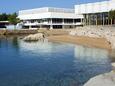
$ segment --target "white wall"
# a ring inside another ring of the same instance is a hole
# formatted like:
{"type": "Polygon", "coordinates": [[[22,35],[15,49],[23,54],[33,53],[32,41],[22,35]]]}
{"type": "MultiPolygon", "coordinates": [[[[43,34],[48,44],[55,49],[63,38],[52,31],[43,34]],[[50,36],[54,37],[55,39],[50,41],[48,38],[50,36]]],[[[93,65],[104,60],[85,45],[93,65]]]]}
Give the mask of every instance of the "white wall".
{"type": "Polygon", "coordinates": [[[72,9],[65,8],[61,8],[47,7],[43,7],[41,8],[37,8],[33,9],[23,10],[19,11],[19,15],[33,14],[40,13],[52,12],[63,13],[74,13],[74,10],[72,9]]]}
{"type": "Polygon", "coordinates": [[[47,13],[41,13],[31,14],[19,15],[18,14],[18,18],[20,18],[22,20],[35,19],[48,18],[50,17],[51,13],[49,12],[45,12],[47,13]]]}
{"type": "Polygon", "coordinates": [[[77,18],[83,18],[83,16],[81,15],[77,15],[73,13],[54,13],[52,12],[50,17],[53,18],[74,18],[72,19],[77,18]]]}
{"type": "Polygon", "coordinates": [[[75,13],[78,14],[82,14],[93,13],[106,12],[110,11],[111,9],[115,10],[115,0],[111,0],[113,1],[106,1],[91,3],[82,4],[78,5],[75,5],[75,13]]]}
{"type": "Polygon", "coordinates": [[[21,20],[36,19],[51,18],[74,18],[72,19],[77,18],[83,18],[83,16],[81,15],[77,15],[75,14],[73,9],[69,9],[65,8],[67,9],[63,8],[56,8],[46,7],[42,7],[44,8],[40,8],[25,10],[19,11],[19,16],[17,17],[21,19],[21,20]]]}
{"type": "Polygon", "coordinates": [[[61,13],[51,12],[47,12],[45,13],[41,13],[33,14],[19,15],[18,18],[20,18],[22,20],[35,19],[49,18],[83,18],[83,16],[81,15],[77,15],[73,13],[61,13]]]}

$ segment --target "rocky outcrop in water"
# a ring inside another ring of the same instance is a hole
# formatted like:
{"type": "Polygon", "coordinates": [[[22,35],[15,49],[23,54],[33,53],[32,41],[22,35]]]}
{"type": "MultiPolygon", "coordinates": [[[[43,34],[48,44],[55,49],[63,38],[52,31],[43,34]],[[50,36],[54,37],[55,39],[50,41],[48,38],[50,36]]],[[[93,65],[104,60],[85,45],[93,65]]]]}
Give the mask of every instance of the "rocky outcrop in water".
{"type": "Polygon", "coordinates": [[[36,41],[40,40],[44,38],[44,34],[40,33],[35,34],[29,35],[23,38],[24,41],[36,41]]]}

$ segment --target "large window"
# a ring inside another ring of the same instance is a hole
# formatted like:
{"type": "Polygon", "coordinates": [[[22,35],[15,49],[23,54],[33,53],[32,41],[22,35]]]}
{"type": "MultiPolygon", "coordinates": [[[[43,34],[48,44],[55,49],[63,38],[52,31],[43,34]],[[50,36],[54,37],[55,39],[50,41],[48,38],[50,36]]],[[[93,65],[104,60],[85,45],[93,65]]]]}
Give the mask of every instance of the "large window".
{"type": "Polygon", "coordinates": [[[107,25],[108,23],[108,13],[106,12],[102,13],[99,13],[87,14],[84,15],[85,18],[84,19],[86,25],[107,25]]]}
{"type": "Polygon", "coordinates": [[[81,19],[74,19],[74,23],[81,22],[81,19]]]}
{"type": "Polygon", "coordinates": [[[64,19],[64,23],[73,23],[73,19],[64,19]]]}
{"type": "Polygon", "coordinates": [[[53,28],[56,29],[61,29],[62,27],[62,25],[53,25],[53,28]]]}
{"type": "Polygon", "coordinates": [[[52,18],[52,23],[62,23],[62,19],[54,18],[53,20],[52,18]]]}

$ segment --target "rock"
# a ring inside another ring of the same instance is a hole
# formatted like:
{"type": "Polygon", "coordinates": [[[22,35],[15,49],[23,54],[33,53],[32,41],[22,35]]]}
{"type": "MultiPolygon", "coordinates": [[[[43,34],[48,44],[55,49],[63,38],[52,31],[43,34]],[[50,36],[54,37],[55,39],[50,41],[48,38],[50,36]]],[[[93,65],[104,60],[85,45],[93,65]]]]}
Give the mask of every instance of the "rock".
{"type": "Polygon", "coordinates": [[[102,27],[104,28],[100,27],[91,27],[93,28],[89,27],[83,27],[81,28],[75,29],[70,31],[69,35],[83,36],[91,37],[102,38],[106,38],[110,45],[111,45],[112,49],[115,49],[115,30],[110,27],[111,28],[102,27]]]}
{"type": "Polygon", "coordinates": [[[84,86],[115,86],[115,72],[113,70],[112,72],[99,75],[95,77],[90,79],[84,86]]]}
{"type": "Polygon", "coordinates": [[[44,38],[44,35],[42,33],[38,33],[36,34],[30,35],[23,38],[24,41],[37,41],[44,38]]]}
{"type": "Polygon", "coordinates": [[[70,31],[69,35],[73,35],[72,36],[76,35],[76,32],[74,31],[70,31]]]}
{"type": "Polygon", "coordinates": [[[110,64],[112,65],[112,69],[115,70],[115,63],[110,64]]]}

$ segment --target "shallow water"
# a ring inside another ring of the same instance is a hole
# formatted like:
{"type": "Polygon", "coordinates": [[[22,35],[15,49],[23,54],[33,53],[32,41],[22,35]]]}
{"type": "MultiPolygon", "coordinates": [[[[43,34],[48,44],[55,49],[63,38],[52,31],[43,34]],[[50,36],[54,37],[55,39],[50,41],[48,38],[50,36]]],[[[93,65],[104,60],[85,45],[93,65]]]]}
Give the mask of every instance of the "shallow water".
{"type": "Polygon", "coordinates": [[[94,76],[102,73],[109,72],[111,69],[111,61],[112,61],[108,56],[108,51],[104,50],[105,49],[91,48],[78,45],[63,43],[49,42],[46,40],[38,42],[33,42],[29,43],[25,42],[20,39],[16,37],[12,37],[8,38],[0,39],[0,86],[84,86],[82,85],[90,79],[90,78],[94,76]]]}

